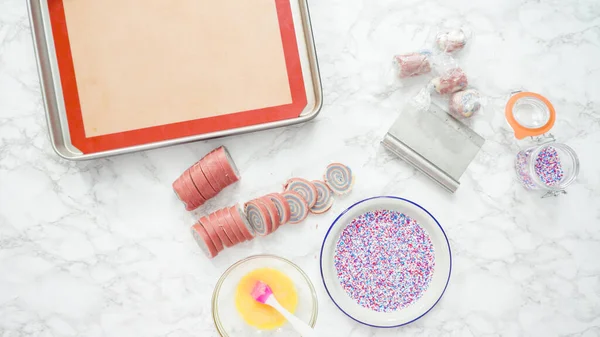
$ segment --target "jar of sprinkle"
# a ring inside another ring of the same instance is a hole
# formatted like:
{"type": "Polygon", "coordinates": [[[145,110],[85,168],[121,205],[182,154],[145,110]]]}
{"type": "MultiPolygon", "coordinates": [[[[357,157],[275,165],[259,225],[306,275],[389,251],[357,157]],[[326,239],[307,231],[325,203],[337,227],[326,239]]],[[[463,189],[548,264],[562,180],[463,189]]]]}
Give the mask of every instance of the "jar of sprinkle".
{"type": "Polygon", "coordinates": [[[530,137],[536,144],[518,152],[515,159],[515,168],[518,179],[525,188],[532,190],[544,190],[548,192],[543,197],[565,194],[565,190],[577,177],[579,170],[579,160],[574,150],[566,145],[556,142],[554,136],[548,132],[554,125],[556,118],[555,108],[547,98],[537,93],[521,91],[515,91],[510,97],[505,108],[505,118],[514,131],[515,138],[520,139],[530,137]]]}

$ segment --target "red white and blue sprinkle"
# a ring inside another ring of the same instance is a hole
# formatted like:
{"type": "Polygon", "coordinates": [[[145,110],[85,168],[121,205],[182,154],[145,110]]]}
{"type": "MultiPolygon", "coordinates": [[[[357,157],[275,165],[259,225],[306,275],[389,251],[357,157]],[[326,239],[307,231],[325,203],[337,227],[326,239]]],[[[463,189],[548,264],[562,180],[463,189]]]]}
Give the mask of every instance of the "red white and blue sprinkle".
{"type": "Polygon", "coordinates": [[[534,169],[536,174],[545,185],[549,186],[553,186],[561,182],[564,176],[562,165],[558,154],[555,148],[551,146],[549,146],[542,149],[538,154],[536,158],[534,169]]]}
{"type": "Polygon", "coordinates": [[[528,165],[530,156],[533,149],[528,149],[519,152],[516,157],[515,168],[517,172],[517,176],[520,182],[528,189],[535,189],[536,185],[533,180],[529,173],[529,169],[528,165]]]}
{"type": "Polygon", "coordinates": [[[434,272],[435,263],[434,248],[428,234],[415,220],[400,212],[389,210],[378,210],[365,213],[354,219],[342,232],[336,246],[334,262],[340,284],[350,297],[363,307],[379,312],[391,312],[405,308],[420,298],[428,288],[434,272]]]}
{"type": "Polygon", "coordinates": [[[539,183],[551,187],[560,183],[564,177],[564,172],[559,155],[556,149],[550,145],[541,149],[535,157],[533,165],[533,170],[536,176],[539,180],[537,185],[532,176],[530,167],[532,158],[531,155],[536,148],[532,148],[525,150],[519,152],[516,157],[515,166],[519,180],[527,189],[537,189],[539,183]]]}

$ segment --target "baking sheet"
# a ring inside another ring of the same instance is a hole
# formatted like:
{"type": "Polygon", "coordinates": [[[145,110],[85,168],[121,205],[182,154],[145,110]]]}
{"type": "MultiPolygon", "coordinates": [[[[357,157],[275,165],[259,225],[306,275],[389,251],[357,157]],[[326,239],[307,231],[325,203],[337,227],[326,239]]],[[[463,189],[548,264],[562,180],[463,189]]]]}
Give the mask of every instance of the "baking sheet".
{"type": "Polygon", "coordinates": [[[66,21],[86,137],[90,137],[154,126],[292,103],[276,6],[273,0],[181,0],[176,4],[162,0],[63,0],[66,21]]]}
{"type": "Polygon", "coordinates": [[[321,105],[321,90],[306,3],[287,0],[228,1],[190,0],[167,4],[160,1],[125,0],[119,1],[68,0],[42,1],[30,0],[30,9],[50,127],[57,152],[70,159],[108,155],[284,125],[305,121],[316,116],[321,105]],[[144,7],[143,20],[137,13],[144,7]]]}

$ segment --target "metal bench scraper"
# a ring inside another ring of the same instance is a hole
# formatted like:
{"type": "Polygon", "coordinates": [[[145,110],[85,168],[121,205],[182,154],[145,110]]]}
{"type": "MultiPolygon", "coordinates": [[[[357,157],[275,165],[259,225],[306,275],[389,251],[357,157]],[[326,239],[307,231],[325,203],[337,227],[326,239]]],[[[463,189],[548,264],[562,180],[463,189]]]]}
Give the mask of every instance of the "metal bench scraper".
{"type": "Polygon", "coordinates": [[[450,192],[454,193],[460,185],[459,179],[485,142],[483,138],[440,108],[435,104],[431,104],[429,108],[425,110],[419,109],[413,105],[407,104],[405,109],[394,123],[385,136],[382,143],[386,148],[434,180],[450,192]]]}

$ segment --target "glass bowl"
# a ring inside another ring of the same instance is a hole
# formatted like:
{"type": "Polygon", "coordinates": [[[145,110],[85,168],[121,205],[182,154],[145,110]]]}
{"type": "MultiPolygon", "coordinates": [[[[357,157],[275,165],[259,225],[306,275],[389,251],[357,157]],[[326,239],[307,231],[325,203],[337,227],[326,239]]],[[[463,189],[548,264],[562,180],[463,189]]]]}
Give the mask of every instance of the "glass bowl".
{"type": "Polygon", "coordinates": [[[288,323],[279,328],[272,330],[259,330],[245,323],[237,311],[234,299],[237,285],[244,276],[255,269],[264,268],[271,268],[276,269],[287,275],[295,284],[298,296],[298,304],[295,315],[312,327],[315,325],[318,313],[318,305],[316,293],[313,284],[305,273],[295,264],[284,258],[272,255],[256,255],[248,257],[237,262],[227,269],[218,281],[213,294],[212,305],[212,313],[215,326],[220,336],[259,336],[263,337],[274,336],[285,336],[294,335],[295,331],[288,323]]]}
{"type": "Polygon", "coordinates": [[[437,304],[443,295],[450,279],[452,263],[450,246],[447,238],[441,226],[429,212],[419,205],[406,199],[390,196],[379,196],[362,200],[349,207],[338,216],[329,229],[324,239],[321,251],[321,274],[324,285],[328,294],[334,303],[341,311],[354,320],[365,325],[380,328],[392,328],[412,323],[426,314],[437,304]],[[415,220],[428,234],[435,250],[435,267],[432,278],[427,289],[420,298],[405,308],[390,312],[379,312],[371,310],[360,305],[347,294],[340,284],[334,262],[334,256],[337,243],[343,230],[355,218],[367,212],[383,209],[397,211],[405,214],[415,220]]]}

